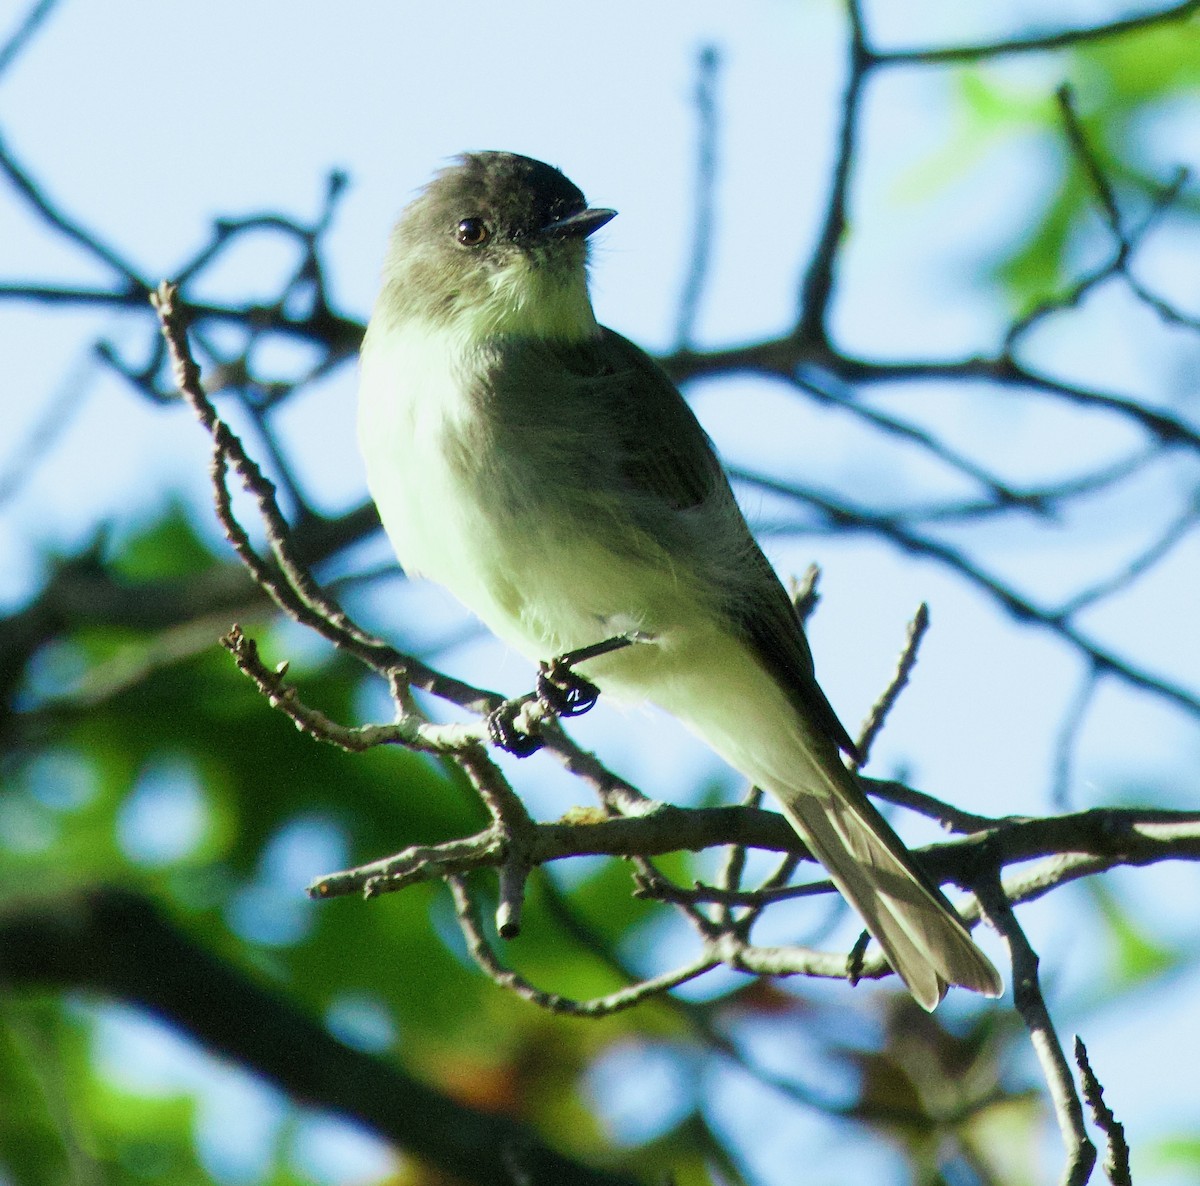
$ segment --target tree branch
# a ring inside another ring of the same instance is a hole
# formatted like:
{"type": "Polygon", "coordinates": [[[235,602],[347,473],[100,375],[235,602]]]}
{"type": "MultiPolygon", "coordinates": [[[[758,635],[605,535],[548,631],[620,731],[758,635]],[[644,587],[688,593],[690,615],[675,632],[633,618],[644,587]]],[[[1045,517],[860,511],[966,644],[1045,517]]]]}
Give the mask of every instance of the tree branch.
{"type": "Polygon", "coordinates": [[[585,1166],[548,1147],[534,1131],[506,1117],[469,1108],[419,1081],[388,1060],[345,1047],[286,998],[208,952],[176,928],[147,899],[120,889],[98,889],[58,897],[8,901],[0,909],[0,983],[9,991],[51,987],[102,993],[138,1006],[182,1029],[207,1049],[269,1078],[293,1099],[357,1121],[390,1142],[459,1180],[488,1186],[511,1181],[509,1163],[515,1155],[534,1172],[534,1180],[574,1186],[636,1186],[632,1176],[585,1166]]]}
{"type": "Polygon", "coordinates": [[[931,65],[969,62],[1015,55],[1073,48],[1096,41],[1110,40],[1159,25],[1185,21],[1200,9],[1200,0],[1185,0],[1169,7],[1095,26],[999,41],[949,47],[884,51],[876,55],[881,64],[892,65],[918,64],[931,65]]]}
{"type": "Polygon", "coordinates": [[[1043,1072],[1067,1153],[1067,1164],[1061,1181],[1063,1186],[1084,1186],[1090,1177],[1097,1151],[1086,1133],[1082,1108],[1067,1062],[1044,1000],[1038,977],[1039,958],[1022,930],[997,880],[985,882],[979,889],[981,907],[988,922],[1003,938],[1008,948],[1012,967],[1014,1002],[1029,1032],[1031,1042],[1043,1072]]]}

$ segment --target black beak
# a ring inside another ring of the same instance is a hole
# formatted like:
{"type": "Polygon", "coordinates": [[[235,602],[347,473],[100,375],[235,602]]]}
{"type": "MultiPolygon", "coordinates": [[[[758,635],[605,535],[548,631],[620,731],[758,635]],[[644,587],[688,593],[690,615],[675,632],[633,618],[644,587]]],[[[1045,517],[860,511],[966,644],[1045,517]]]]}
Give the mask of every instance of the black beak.
{"type": "Polygon", "coordinates": [[[605,208],[589,208],[550,223],[542,228],[541,235],[551,238],[585,238],[609,222],[618,213],[614,210],[605,208]]]}

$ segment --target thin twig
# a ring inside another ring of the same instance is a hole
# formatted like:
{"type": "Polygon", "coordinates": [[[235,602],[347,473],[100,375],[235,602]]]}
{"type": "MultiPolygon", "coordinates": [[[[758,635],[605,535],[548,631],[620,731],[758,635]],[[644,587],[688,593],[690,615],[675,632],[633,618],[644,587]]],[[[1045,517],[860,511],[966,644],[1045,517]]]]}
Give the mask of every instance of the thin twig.
{"type": "Polygon", "coordinates": [[[504,966],[487,941],[479,914],[464,878],[452,873],[444,878],[451,891],[458,920],[471,955],[480,968],[498,985],[551,1012],[573,1016],[598,1018],[630,1008],[653,996],[669,991],[710,971],[719,961],[705,954],[690,963],[668,973],[642,981],[606,996],[581,1001],[537,988],[520,975],[504,966]]]}
{"type": "Polygon", "coordinates": [[[797,616],[802,624],[806,623],[818,605],[820,598],[819,585],[821,573],[819,566],[814,563],[809,565],[799,579],[793,579],[789,584],[789,595],[795,608],[797,616]]]}
{"type": "MultiPolygon", "coordinates": [[[[727,894],[734,894],[740,890],[747,859],[747,848],[742,845],[734,845],[727,849],[716,879],[716,886],[727,894]]],[[[735,920],[730,910],[730,898],[718,900],[715,921],[720,928],[727,929],[734,925],[735,920]]],[[[747,791],[743,801],[745,805],[756,808],[760,807],[763,799],[763,793],[760,788],[751,786],[747,791]]]]}
{"type": "Polygon", "coordinates": [[[997,818],[969,812],[954,806],[926,793],[914,789],[897,780],[875,779],[860,775],[860,781],[870,794],[892,804],[911,810],[936,822],[946,831],[962,834],[981,833],[991,828],[999,822],[997,818]]]}
{"type": "Polygon", "coordinates": [[[1110,183],[1096,156],[1094,148],[1089,141],[1076,108],[1074,92],[1070,84],[1063,83],[1056,92],[1056,100],[1063,119],[1066,134],[1075,156],[1082,166],[1099,202],[1108,228],[1124,252],[1128,252],[1128,243],[1122,225],[1121,215],[1110,183]]]}
{"type": "Polygon", "coordinates": [[[1091,586],[1076,593],[1061,605],[1058,611],[1061,616],[1070,617],[1106,598],[1123,591],[1168,555],[1194,531],[1200,528],[1200,489],[1197,489],[1179,514],[1174,518],[1146,548],[1125,563],[1120,569],[1091,586]]]}
{"type": "Polygon", "coordinates": [[[59,0],[38,0],[29,10],[6,41],[0,47],[0,77],[20,55],[40,28],[47,21],[59,0]]]}
{"type": "Polygon", "coordinates": [[[717,153],[718,131],[716,89],[721,56],[715,46],[702,47],[698,57],[694,96],[698,125],[695,182],[694,186],[692,243],[689,266],[679,304],[675,335],[676,349],[684,352],[692,346],[700,304],[710,271],[715,230],[715,196],[718,173],[717,153]]]}
{"type": "Polygon", "coordinates": [[[1015,55],[1078,47],[1095,41],[1110,40],[1162,24],[1184,21],[1200,10],[1200,0],[1183,0],[1183,2],[1163,9],[1094,26],[998,41],[956,46],[896,50],[879,52],[876,57],[880,65],[944,64],[977,61],[1015,55]]]}
{"type": "MultiPolygon", "coordinates": [[[[828,373],[810,368],[799,368],[794,377],[795,385],[810,394],[821,403],[836,407],[851,417],[903,443],[915,445],[927,454],[980,485],[987,494],[990,506],[1006,509],[1019,508],[1045,515],[1047,510],[1046,499],[1036,491],[1024,492],[1018,490],[935,433],[898,416],[877,409],[857,398],[853,392],[842,390],[828,373]]],[[[905,517],[910,519],[922,517],[919,512],[905,510],[905,517]]]]}
{"type": "Polygon", "coordinates": [[[1180,682],[1153,673],[1124,658],[1093,639],[1058,610],[1039,605],[1026,594],[983,567],[966,552],[931,535],[919,532],[889,516],[849,502],[838,502],[814,488],[780,483],[777,492],[802,501],[825,518],[831,530],[874,535],[887,541],[908,554],[936,561],[988,596],[1016,621],[1044,629],[1061,639],[1104,674],[1180,707],[1191,715],[1200,717],[1200,696],[1180,682]]]}
{"type": "MultiPolygon", "coordinates": [[[[678,996],[670,996],[659,999],[681,1017],[706,1046],[788,1100],[809,1109],[835,1116],[859,1115],[860,1102],[842,1103],[792,1078],[777,1074],[747,1056],[719,1026],[719,1021],[705,1003],[694,1003],[678,996]]],[[[543,893],[551,913],[575,941],[580,943],[599,961],[627,980],[636,980],[637,976],[621,958],[612,951],[606,939],[582,919],[551,878],[546,878],[543,893]]]]}
{"type": "Polygon", "coordinates": [[[116,274],[127,295],[143,305],[152,287],[116,249],[108,245],[94,232],[85,228],[50,199],[43,188],[16,160],[4,139],[0,136],[0,170],[48,226],[64,238],[81,248],[116,274]]]}
{"type": "Polygon", "coordinates": [[[1173,180],[1156,193],[1151,207],[1138,226],[1128,232],[1123,229],[1122,220],[1112,189],[1079,124],[1066,87],[1059,91],[1060,101],[1067,118],[1068,137],[1097,195],[1105,222],[1114,240],[1114,246],[1108,259],[1076,279],[1074,283],[1058,295],[1045,298],[1008,326],[1003,339],[1003,352],[1011,359],[1016,346],[1034,327],[1056,314],[1079,307],[1088,296],[1102,285],[1119,278],[1141,302],[1149,306],[1161,317],[1177,325],[1190,326],[1190,319],[1153,294],[1133,276],[1132,267],[1137,253],[1153,228],[1179,196],[1188,175],[1186,170],[1178,169],[1173,180]]]}
{"type": "Polygon", "coordinates": [[[1079,735],[1098,687],[1098,675],[1094,667],[1089,666],[1065,711],[1055,739],[1050,800],[1055,809],[1060,812],[1069,810],[1071,802],[1072,760],[1079,735]]]}
{"type": "Polygon", "coordinates": [[[1080,1037],[1076,1036],[1074,1042],[1074,1057],[1080,1072],[1084,1100],[1097,1127],[1106,1135],[1106,1154],[1103,1164],[1104,1170],[1112,1186],[1132,1186],[1130,1166],[1130,1151],[1125,1138],[1124,1128],[1104,1101],[1103,1088],[1091,1067],[1086,1046],[1080,1037]]]}
{"type": "Polygon", "coordinates": [[[1045,1079],[1067,1154],[1067,1163],[1061,1181],[1062,1186],[1083,1186],[1089,1179],[1096,1157],[1096,1151],[1086,1132],[1083,1110],[1068,1064],[1041,991],[1038,974],[1039,957],[1028,940],[1002,890],[999,879],[989,879],[981,884],[977,892],[985,918],[1004,940],[1009,952],[1012,969],[1014,1003],[1025,1024],[1045,1079]]]}
{"type": "Polygon", "coordinates": [[[824,214],[800,289],[797,320],[792,335],[794,341],[808,345],[827,343],[827,321],[835,287],[837,262],[847,223],[847,213],[858,139],[858,124],[867,73],[875,59],[866,44],[864,27],[857,0],[846,0],[849,22],[848,75],[842,100],[836,157],[824,214]]]}
{"type": "Polygon", "coordinates": [[[352,623],[340,608],[324,596],[304,565],[295,558],[289,540],[289,527],[278,506],[274,487],[226,423],[220,418],[203,388],[200,371],[188,344],[185,315],[176,286],[164,282],[151,298],[160,319],[177,387],[213,440],[212,480],[218,514],[228,539],[258,582],[293,619],[316,630],[338,645],[353,644],[368,648],[381,644],[352,623]],[[257,555],[243,527],[237,522],[224,478],[226,467],[232,467],[256,502],[279,573],[273,572],[257,555]]]}
{"type": "Polygon", "coordinates": [[[168,349],[177,386],[214,442],[211,475],[217,513],[229,541],[258,584],[294,620],[309,627],[386,678],[393,670],[404,670],[410,682],[469,709],[488,713],[503,703],[503,698],[441,675],[362,630],[318,588],[291,545],[290,530],[276,502],[273,485],[247,453],[241,441],[217,413],[204,390],[199,369],[189,347],[185,315],[176,286],[164,283],[152,296],[168,349]],[[232,510],[232,499],[225,481],[226,468],[231,466],[255,498],[278,568],[272,567],[260,558],[232,510]]]}
{"type": "Polygon", "coordinates": [[[921,603],[907,629],[906,641],[892,678],[882,695],[877,699],[862,726],[856,742],[858,757],[852,768],[857,769],[867,763],[872,746],[910,677],[915,666],[920,645],[929,625],[930,619],[928,605],[921,603]]]}
{"type": "Polygon", "coordinates": [[[498,868],[499,895],[496,913],[496,928],[502,938],[513,939],[519,934],[527,879],[536,862],[536,827],[522,802],[481,745],[456,754],[456,759],[490,813],[495,833],[501,838],[503,858],[498,868]]]}

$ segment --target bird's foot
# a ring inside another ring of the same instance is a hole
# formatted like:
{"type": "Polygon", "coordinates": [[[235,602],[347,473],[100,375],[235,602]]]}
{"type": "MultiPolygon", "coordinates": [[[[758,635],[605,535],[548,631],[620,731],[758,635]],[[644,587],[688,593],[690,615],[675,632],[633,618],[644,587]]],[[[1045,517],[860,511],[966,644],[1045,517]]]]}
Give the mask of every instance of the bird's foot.
{"type": "MultiPolygon", "coordinates": [[[[574,665],[635,644],[654,641],[654,637],[637,630],[571,651],[540,664],[535,686],[535,697],[545,710],[557,717],[572,717],[582,715],[594,707],[600,697],[600,687],[574,671],[574,665]]],[[[527,757],[542,748],[546,742],[538,733],[537,721],[518,721],[530,698],[522,697],[502,703],[485,718],[487,732],[493,744],[518,757],[527,757]]]]}
{"type": "Polygon", "coordinates": [[[567,657],[560,657],[540,665],[535,687],[538,699],[557,716],[570,717],[581,715],[595,706],[601,690],[593,683],[573,670],[567,657]]]}
{"type": "Polygon", "coordinates": [[[506,701],[486,716],[485,721],[488,734],[493,744],[519,758],[528,757],[542,748],[545,743],[541,736],[518,725],[517,720],[528,701],[523,698],[506,701]]]}

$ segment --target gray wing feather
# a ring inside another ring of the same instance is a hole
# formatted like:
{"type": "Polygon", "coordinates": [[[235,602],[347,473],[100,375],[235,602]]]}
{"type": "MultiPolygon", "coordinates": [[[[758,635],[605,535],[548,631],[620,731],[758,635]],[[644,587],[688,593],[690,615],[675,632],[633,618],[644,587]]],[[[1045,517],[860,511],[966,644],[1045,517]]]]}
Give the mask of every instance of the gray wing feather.
{"type": "Polygon", "coordinates": [[[651,358],[619,334],[605,328],[598,356],[612,378],[629,376],[625,383],[615,384],[620,411],[615,423],[622,444],[623,476],[639,494],[653,496],[677,514],[699,513],[712,522],[719,515],[721,530],[740,533],[735,545],[744,569],[734,595],[724,607],[732,623],[806,716],[814,720],[842,750],[855,756],[855,746],[816,682],[811,653],[793,603],[744,523],[711,441],[671,379],[651,358]]]}

